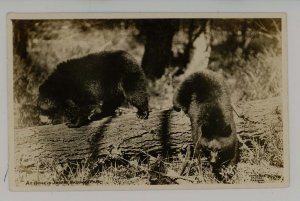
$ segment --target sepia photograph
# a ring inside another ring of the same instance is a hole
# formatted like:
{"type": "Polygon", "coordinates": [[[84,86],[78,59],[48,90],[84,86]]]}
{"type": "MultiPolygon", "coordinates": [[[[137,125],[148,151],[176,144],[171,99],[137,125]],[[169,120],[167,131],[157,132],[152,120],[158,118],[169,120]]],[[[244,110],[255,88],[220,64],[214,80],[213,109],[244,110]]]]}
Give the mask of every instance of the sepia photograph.
{"type": "Polygon", "coordinates": [[[282,13],[43,13],[30,14],[12,13],[7,16],[8,54],[9,129],[9,182],[11,191],[115,190],[128,190],[226,188],[250,188],[287,187],[289,183],[287,56],[286,14],[282,13]]]}

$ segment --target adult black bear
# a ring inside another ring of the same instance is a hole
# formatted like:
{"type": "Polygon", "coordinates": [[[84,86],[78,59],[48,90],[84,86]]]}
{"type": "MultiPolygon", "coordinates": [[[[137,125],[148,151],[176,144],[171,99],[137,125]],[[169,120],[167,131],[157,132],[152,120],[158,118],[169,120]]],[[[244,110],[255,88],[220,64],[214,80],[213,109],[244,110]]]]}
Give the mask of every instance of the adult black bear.
{"type": "Polygon", "coordinates": [[[196,153],[206,157],[212,166],[214,173],[219,174],[220,168],[230,165],[236,166],[238,155],[238,142],[236,133],[236,129],[233,117],[233,109],[231,105],[230,96],[227,88],[223,80],[215,73],[207,71],[208,72],[198,72],[191,75],[185,80],[182,82],[175,94],[173,100],[173,106],[176,111],[180,111],[181,109],[187,114],[191,121],[193,141],[195,145],[196,153]]]}
{"type": "Polygon", "coordinates": [[[105,51],[103,52],[88,55],[81,58],[73,59],[58,64],[57,68],[39,88],[38,107],[42,114],[47,115],[54,122],[57,118],[66,117],[69,121],[68,127],[79,127],[90,122],[90,121],[114,114],[116,109],[126,100],[138,109],[137,116],[143,119],[147,118],[149,113],[148,104],[147,82],[142,69],[131,55],[124,51],[105,51]]]}

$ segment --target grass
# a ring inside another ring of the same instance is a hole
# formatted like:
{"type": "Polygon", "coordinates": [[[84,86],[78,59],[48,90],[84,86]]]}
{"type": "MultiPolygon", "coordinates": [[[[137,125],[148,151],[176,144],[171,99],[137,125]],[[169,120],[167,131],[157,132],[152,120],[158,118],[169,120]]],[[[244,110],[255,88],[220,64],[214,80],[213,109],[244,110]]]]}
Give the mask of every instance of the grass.
{"type": "Polygon", "coordinates": [[[85,160],[80,162],[66,162],[57,164],[46,160],[42,163],[36,163],[36,169],[29,172],[21,168],[16,170],[18,177],[16,183],[21,186],[26,185],[36,185],[40,184],[48,186],[67,185],[126,185],[149,185],[158,184],[162,185],[169,184],[214,184],[218,183],[235,184],[276,183],[280,183],[284,180],[282,167],[273,166],[264,161],[257,163],[250,163],[244,159],[243,162],[238,163],[236,169],[230,166],[221,170],[221,174],[224,179],[222,182],[217,180],[208,164],[204,163],[201,166],[196,159],[186,159],[180,155],[171,158],[162,160],[160,157],[156,158],[152,157],[145,163],[141,163],[136,160],[131,160],[127,161],[122,158],[109,158],[95,162],[89,163],[85,160]]]}

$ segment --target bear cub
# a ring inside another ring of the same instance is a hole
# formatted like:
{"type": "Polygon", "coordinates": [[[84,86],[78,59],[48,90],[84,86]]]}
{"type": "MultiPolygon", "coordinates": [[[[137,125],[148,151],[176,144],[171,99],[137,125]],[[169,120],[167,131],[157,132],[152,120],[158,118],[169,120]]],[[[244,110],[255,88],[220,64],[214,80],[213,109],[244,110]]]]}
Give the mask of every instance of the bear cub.
{"type": "Polygon", "coordinates": [[[201,72],[197,72],[187,77],[180,85],[173,97],[173,108],[177,111],[183,110],[190,119],[191,122],[193,142],[195,146],[195,150],[198,157],[203,157],[207,158],[210,165],[217,178],[220,176],[220,171],[222,167],[226,167],[230,165],[236,166],[239,153],[237,136],[236,133],[236,129],[233,117],[233,109],[231,105],[230,96],[227,88],[223,80],[216,73],[208,71],[201,72]]]}
{"type": "Polygon", "coordinates": [[[106,116],[114,115],[117,108],[125,101],[137,108],[137,116],[142,119],[148,118],[149,112],[148,103],[147,82],[143,71],[135,59],[128,53],[124,51],[103,51],[103,52],[92,54],[79,58],[60,63],[55,70],[39,88],[38,108],[42,115],[46,115],[54,123],[60,123],[64,121],[68,121],[67,125],[70,127],[79,127],[88,123],[94,120],[100,119],[106,116]]]}

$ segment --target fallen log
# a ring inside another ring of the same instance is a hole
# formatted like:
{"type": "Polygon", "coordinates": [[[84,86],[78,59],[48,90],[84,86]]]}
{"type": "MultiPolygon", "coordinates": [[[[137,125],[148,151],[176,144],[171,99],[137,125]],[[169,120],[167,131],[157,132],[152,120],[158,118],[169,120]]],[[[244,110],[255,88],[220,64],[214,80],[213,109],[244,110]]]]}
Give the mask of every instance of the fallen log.
{"type": "MultiPolygon", "coordinates": [[[[78,160],[101,157],[115,153],[128,156],[135,156],[141,153],[171,155],[177,152],[184,146],[191,143],[190,122],[188,118],[181,112],[177,112],[170,110],[151,112],[148,120],[141,120],[136,117],[134,113],[125,114],[115,117],[108,117],[79,128],[68,128],[65,124],[55,125],[49,125],[19,129],[14,129],[14,156],[15,166],[21,165],[27,167],[34,166],[38,161],[45,160],[56,160],[60,161],[71,160],[78,160]]],[[[277,125],[282,132],[282,103],[280,98],[273,98],[272,99],[253,101],[237,105],[235,120],[237,127],[237,133],[241,141],[248,137],[253,137],[261,135],[268,135],[271,131],[270,126],[277,125]]]]}

